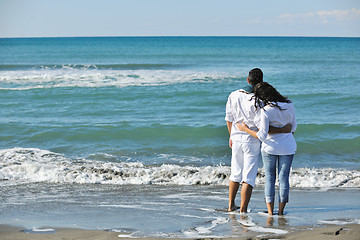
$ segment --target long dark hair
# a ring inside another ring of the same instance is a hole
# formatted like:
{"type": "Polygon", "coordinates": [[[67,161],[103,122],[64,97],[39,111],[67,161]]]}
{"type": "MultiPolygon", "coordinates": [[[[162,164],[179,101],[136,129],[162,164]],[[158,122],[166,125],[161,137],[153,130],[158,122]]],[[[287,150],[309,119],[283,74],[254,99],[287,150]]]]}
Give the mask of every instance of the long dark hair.
{"type": "Polygon", "coordinates": [[[281,109],[277,102],[281,102],[290,103],[292,102],[287,98],[281,95],[273,86],[266,82],[261,82],[257,84],[256,84],[254,88],[254,94],[253,98],[255,98],[255,106],[256,108],[260,107],[261,108],[267,106],[265,105],[269,105],[275,107],[276,107],[281,110],[285,110],[286,109],[281,109]]]}

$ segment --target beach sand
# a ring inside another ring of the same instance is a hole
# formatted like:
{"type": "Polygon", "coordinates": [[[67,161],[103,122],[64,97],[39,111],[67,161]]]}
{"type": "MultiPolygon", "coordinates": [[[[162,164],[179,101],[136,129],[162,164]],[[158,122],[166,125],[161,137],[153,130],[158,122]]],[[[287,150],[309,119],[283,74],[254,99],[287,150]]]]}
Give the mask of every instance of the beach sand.
{"type": "MultiPolygon", "coordinates": [[[[28,232],[27,233],[25,228],[6,225],[0,225],[0,239],[3,240],[66,240],[70,239],[75,240],[85,239],[100,240],[123,239],[132,239],[125,237],[119,237],[119,233],[100,230],[89,230],[65,228],[52,228],[54,231],[38,233],[28,232]]],[[[254,240],[267,239],[283,239],[294,240],[298,239],[305,240],[348,240],[358,240],[360,235],[360,224],[339,225],[330,225],[322,227],[310,228],[299,228],[288,234],[284,235],[259,235],[252,237],[247,236],[227,239],[237,239],[241,240],[250,239],[254,240]]],[[[138,238],[141,239],[162,239],[160,238],[138,238]]],[[[198,239],[210,239],[208,238],[195,238],[198,239]]],[[[222,240],[227,238],[218,238],[222,240]]],[[[189,239],[188,237],[183,239],[189,239]]]]}
{"type": "Polygon", "coordinates": [[[327,226],[308,229],[303,230],[299,230],[287,235],[285,235],[282,237],[278,237],[278,239],[301,240],[338,240],[356,240],[360,239],[360,224],[351,224],[342,226],[336,225],[331,225],[327,226]]]}

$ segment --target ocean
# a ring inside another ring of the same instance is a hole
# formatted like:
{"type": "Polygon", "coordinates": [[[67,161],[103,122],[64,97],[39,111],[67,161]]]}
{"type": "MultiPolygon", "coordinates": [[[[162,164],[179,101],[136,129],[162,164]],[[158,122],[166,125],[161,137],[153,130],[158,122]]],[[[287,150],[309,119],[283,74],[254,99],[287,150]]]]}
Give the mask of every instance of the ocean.
{"type": "MultiPolygon", "coordinates": [[[[0,224],[14,224],[29,227],[58,226],[114,230],[127,236],[184,237],[213,236],[217,237],[238,236],[244,232],[233,229],[232,216],[222,211],[227,205],[227,190],[231,153],[225,119],[225,105],[229,94],[245,85],[248,71],[258,66],[264,73],[264,79],[295,104],[298,127],[295,136],[298,146],[290,179],[291,187],[287,218],[291,222],[284,227],[312,225],[340,219],[360,223],[360,206],[356,199],[360,199],[360,76],[360,38],[271,37],[87,37],[83,38],[0,38],[0,224]],[[340,199],[344,198],[344,207],[335,205],[330,199],[340,199]],[[316,208],[312,207],[312,198],[324,200],[316,208]],[[309,211],[317,214],[310,216],[309,211]]],[[[266,208],[263,201],[264,173],[260,165],[253,198],[250,203],[251,213],[258,227],[249,231],[266,233],[260,212],[266,208]]],[[[280,222],[269,232],[282,229],[280,222]]]]}

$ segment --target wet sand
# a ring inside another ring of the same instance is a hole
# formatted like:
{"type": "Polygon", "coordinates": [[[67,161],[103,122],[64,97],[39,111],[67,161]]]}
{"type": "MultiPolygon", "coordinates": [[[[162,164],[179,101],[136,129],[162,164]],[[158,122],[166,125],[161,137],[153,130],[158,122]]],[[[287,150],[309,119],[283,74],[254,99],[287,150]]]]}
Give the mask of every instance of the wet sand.
{"type": "Polygon", "coordinates": [[[330,225],[326,226],[299,230],[289,234],[285,235],[282,237],[278,237],[278,239],[300,240],[334,240],[332,239],[341,240],[358,240],[360,235],[360,224],[351,224],[342,226],[336,225],[330,225]]]}
{"type": "MultiPolygon", "coordinates": [[[[26,232],[27,229],[20,227],[5,225],[0,225],[0,239],[3,240],[76,240],[84,239],[99,240],[124,239],[132,239],[134,238],[129,238],[116,232],[105,231],[101,230],[89,230],[65,228],[49,228],[55,231],[41,232],[36,233],[30,232],[26,232]]],[[[348,225],[329,225],[322,227],[310,228],[299,228],[288,234],[284,235],[264,235],[257,233],[252,237],[247,236],[236,238],[240,240],[250,239],[254,240],[267,239],[281,239],[294,240],[298,239],[305,240],[311,240],[315,239],[320,240],[355,240],[359,239],[360,233],[360,224],[350,224],[348,225]]],[[[138,238],[141,239],[146,239],[150,240],[155,239],[162,239],[160,238],[138,238]]],[[[218,238],[221,239],[234,239],[234,238],[218,238]]],[[[207,238],[195,238],[198,239],[209,239],[207,238]]]]}

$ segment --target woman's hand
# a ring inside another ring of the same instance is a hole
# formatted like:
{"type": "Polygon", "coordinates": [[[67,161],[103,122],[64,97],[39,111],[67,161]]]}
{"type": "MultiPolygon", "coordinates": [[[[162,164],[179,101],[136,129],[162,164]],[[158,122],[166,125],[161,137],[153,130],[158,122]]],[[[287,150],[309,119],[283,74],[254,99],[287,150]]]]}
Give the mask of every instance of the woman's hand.
{"type": "Polygon", "coordinates": [[[237,123],[236,125],[239,130],[242,131],[246,132],[246,131],[248,128],[246,124],[242,122],[243,123],[237,123]]]}
{"type": "Polygon", "coordinates": [[[243,123],[236,123],[236,127],[241,131],[243,131],[247,133],[256,138],[258,138],[257,133],[257,131],[252,130],[248,128],[248,127],[245,123],[241,122],[243,123]]]}

